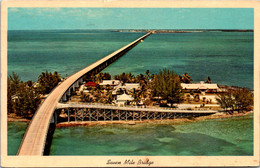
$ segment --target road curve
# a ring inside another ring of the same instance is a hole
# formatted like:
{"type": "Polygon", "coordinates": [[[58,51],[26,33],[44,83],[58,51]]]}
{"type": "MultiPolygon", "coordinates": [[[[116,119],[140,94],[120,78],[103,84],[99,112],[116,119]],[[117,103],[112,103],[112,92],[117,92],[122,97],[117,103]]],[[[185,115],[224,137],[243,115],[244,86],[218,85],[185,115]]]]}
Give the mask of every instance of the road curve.
{"type": "Polygon", "coordinates": [[[129,44],[112,53],[87,67],[79,71],[68,78],[54,89],[45,100],[38,109],[35,114],[29,125],[25,134],[19,150],[17,155],[34,155],[39,156],[43,155],[47,135],[50,122],[56,107],[56,106],[62,97],[71,86],[82,77],[89,72],[93,70],[100,65],[104,63],[122,52],[122,51],[127,50],[137,44],[151,34],[151,31],[145,35],[141,37],[129,44]]]}

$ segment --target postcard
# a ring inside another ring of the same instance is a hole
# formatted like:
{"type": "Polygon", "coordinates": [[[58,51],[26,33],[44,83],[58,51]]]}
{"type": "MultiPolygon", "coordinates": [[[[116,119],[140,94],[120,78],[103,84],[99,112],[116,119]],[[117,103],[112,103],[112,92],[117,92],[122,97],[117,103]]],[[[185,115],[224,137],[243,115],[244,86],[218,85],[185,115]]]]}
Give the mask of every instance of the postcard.
{"type": "Polygon", "coordinates": [[[1,167],[146,167],[259,166],[259,30],[260,6],[258,1],[154,1],[124,1],[120,0],[80,1],[65,0],[59,1],[28,1],[8,0],[1,3],[1,167]]]}

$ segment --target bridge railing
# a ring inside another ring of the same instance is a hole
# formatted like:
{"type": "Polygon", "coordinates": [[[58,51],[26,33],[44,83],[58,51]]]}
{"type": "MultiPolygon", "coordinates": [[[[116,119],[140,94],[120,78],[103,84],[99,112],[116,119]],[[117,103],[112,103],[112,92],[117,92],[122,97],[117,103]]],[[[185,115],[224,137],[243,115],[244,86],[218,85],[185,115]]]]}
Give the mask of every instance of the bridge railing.
{"type": "Polygon", "coordinates": [[[107,108],[111,107],[116,108],[129,108],[134,109],[132,108],[143,109],[160,110],[176,111],[174,110],[183,111],[212,111],[214,111],[207,108],[198,108],[194,109],[188,108],[175,108],[163,107],[159,107],[143,106],[138,106],[128,105],[120,106],[113,104],[96,103],[90,103],[78,102],[76,103],[70,102],[68,103],[69,107],[74,107],[85,106],[97,108],[107,108]]]}

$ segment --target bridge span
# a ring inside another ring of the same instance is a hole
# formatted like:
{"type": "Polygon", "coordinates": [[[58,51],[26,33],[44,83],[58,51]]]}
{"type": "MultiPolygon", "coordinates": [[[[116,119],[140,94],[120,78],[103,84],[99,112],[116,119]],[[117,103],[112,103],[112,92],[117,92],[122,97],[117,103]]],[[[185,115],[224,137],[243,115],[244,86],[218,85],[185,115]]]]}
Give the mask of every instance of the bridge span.
{"type": "Polygon", "coordinates": [[[55,88],[52,91],[49,95],[40,106],[37,110],[27,129],[22,142],[19,150],[17,155],[39,155],[37,156],[43,155],[45,147],[49,126],[55,110],[57,105],[61,101],[66,101],[68,96],[70,96],[72,90],[79,86],[79,85],[83,80],[84,75],[95,74],[101,71],[123,55],[151,34],[151,32],[148,33],[129,44],[112,53],[96,62],[85,68],[72,75],[55,88]]]}
{"type": "Polygon", "coordinates": [[[184,117],[195,117],[208,115],[217,113],[217,110],[201,109],[192,110],[175,108],[151,107],[124,106],[119,106],[110,104],[90,103],[85,103],[73,102],[75,103],[69,102],[71,103],[58,103],[56,109],[58,110],[63,109],[65,113],[67,113],[68,122],[73,121],[73,120],[77,122],[84,121],[112,121],[117,120],[125,121],[132,120],[130,121],[140,120],[138,121],[147,120],[159,120],[172,119],[184,117]]]}
{"type": "Polygon", "coordinates": [[[159,112],[178,113],[202,113],[200,114],[207,113],[211,113],[211,114],[219,112],[217,110],[201,109],[192,110],[176,108],[160,107],[145,107],[139,106],[141,107],[135,106],[119,106],[110,104],[92,103],[75,103],[71,102],[69,103],[58,103],[56,107],[56,109],[71,108],[79,108],[98,109],[104,109],[115,110],[134,111],[153,112],[159,112]]]}

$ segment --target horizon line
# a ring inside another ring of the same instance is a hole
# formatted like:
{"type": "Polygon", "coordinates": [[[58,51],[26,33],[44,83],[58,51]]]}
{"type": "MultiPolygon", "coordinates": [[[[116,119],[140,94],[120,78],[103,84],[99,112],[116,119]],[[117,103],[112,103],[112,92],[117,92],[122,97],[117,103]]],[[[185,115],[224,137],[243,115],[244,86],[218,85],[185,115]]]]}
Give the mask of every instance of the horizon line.
{"type": "Polygon", "coordinates": [[[94,29],[79,29],[81,28],[77,29],[72,29],[66,28],[68,29],[12,29],[8,30],[7,28],[7,31],[17,31],[22,30],[20,31],[25,30],[152,30],[150,31],[159,30],[249,30],[254,31],[254,29],[209,29],[197,28],[199,29],[194,28],[186,29],[188,28],[173,29],[174,28],[170,29],[149,29],[145,28],[141,29],[143,28],[137,29],[139,28],[135,29],[137,28],[114,28],[108,29],[110,28],[104,29],[98,29],[100,28],[94,29]]]}

